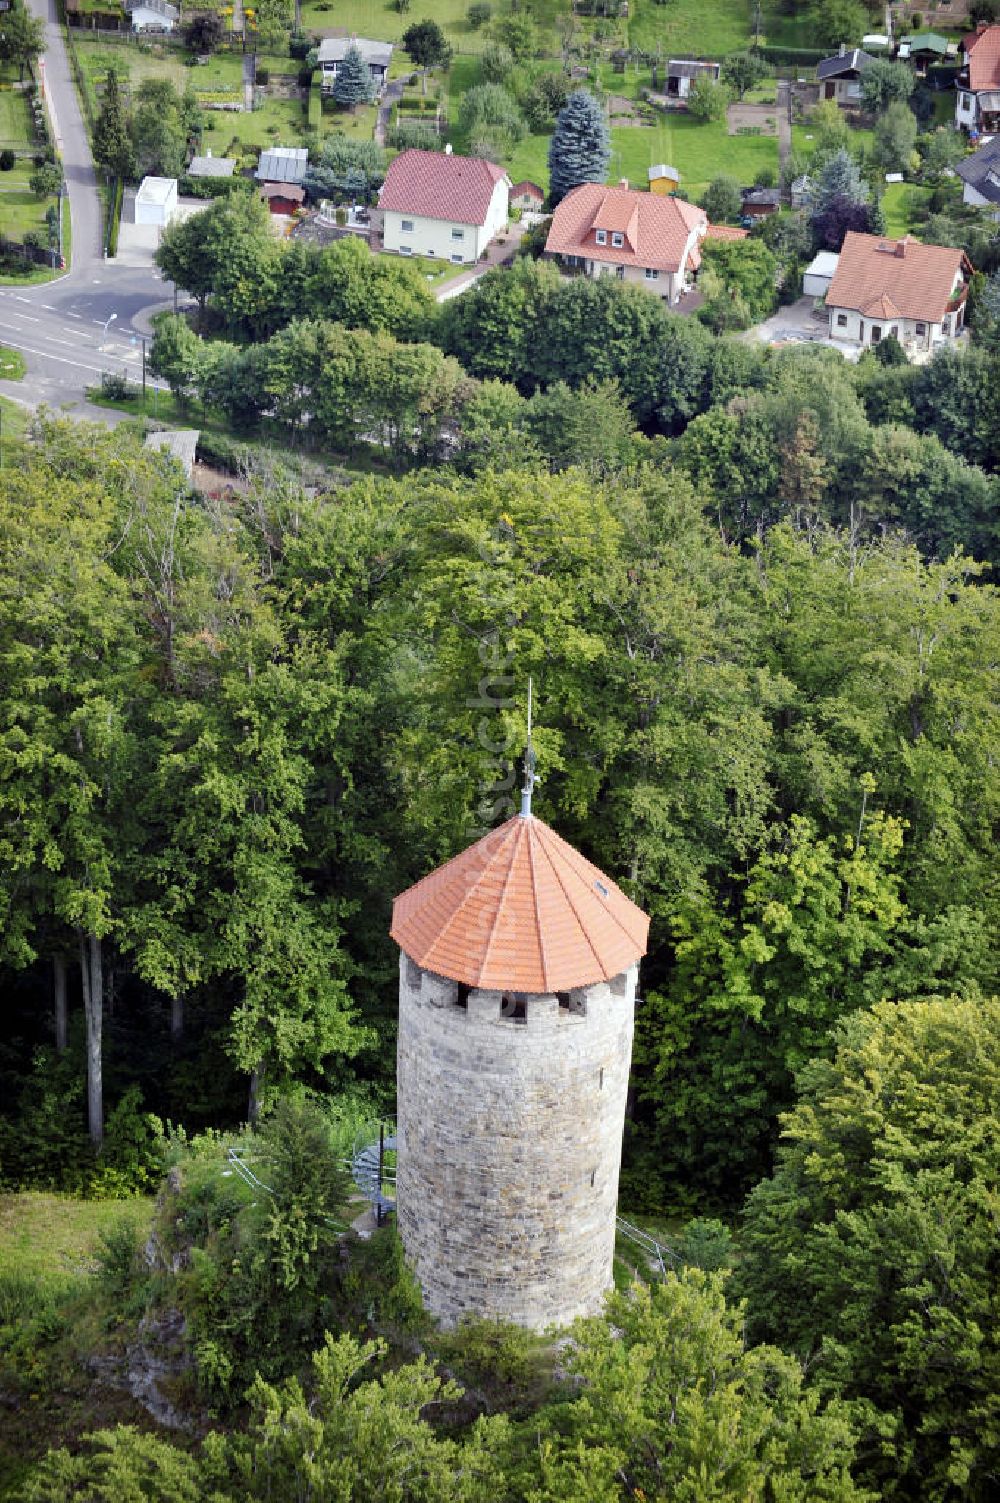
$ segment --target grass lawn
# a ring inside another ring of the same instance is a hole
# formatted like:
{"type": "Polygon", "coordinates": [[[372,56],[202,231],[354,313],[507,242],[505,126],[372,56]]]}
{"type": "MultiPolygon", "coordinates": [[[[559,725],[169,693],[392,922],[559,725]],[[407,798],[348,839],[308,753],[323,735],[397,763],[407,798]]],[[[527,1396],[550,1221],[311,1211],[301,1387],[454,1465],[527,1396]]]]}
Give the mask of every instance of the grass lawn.
{"type": "Polygon", "coordinates": [[[22,92],[6,91],[0,92],[0,148],[24,148],[30,146],[34,138],[30,114],[26,97],[22,92]]]}
{"type": "Polygon", "coordinates": [[[0,439],[0,454],[7,441],[21,437],[26,431],[30,415],[27,409],[10,399],[0,396],[0,420],[2,420],[2,439],[0,439]]]}
{"type": "Polygon", "coordinates": [[[0,344],[0,379],[11,380],[21,380],[25,373],[26,367],[23,357],[18,351],[0,344]]]}
{"type": "Polygon", "coordinates": [[[28,187],[30,177],[34,169],[30,159],[20,159],[11,171],[0,173],[0,221],[6,234],[13,240],[20,241],[27,230],[45,232],[45,212],[49,202],[38,200],[28,187]]]}
{"type": "Polygon", "coordinates": [[[43,1284],[62,1285],[91,1271],[100,1232],[126,1215],[144,1227],[150,1220],[153,1201],[147,1197],[126,1201],[85,1201],[66,1196],[36,1192],[0,1195],[0,1277],[30,1278],[43,1284]]]}
{"type": "MultiPolygon", "coordinates": [[[[735,176],[743,183],[752,183],[761,168],[778,169],[777,137],[729,137],[724,122],[702,124],[686,115],[663,116],[655,127],[621,127],[612,129],[612,154],[608,177],[611,182],[626,176],[633,187],[644,188],[648,185],[647,167],[662,160],[679,168],[683,188],[693,197],[697,197],[720,172],[735,176]]],[[[518,146],[507,167],[513,181],[528,178],[547,189],[549,135],[529,135],[518,146]]]]}
{"type": "Polygon", "coordinates": [[[634,48],[653,53],[660,47],[665,57],[700,57],[704,55],[722,55],[746,48],[750,35],[750,0],[675,0],[669,5],[656,4],[654,0],[632,0],[628,25],[629,41],[634,48]]]}
{"type": "MultiPolygon", "coordinates": [[[[807,125],[792,125],[792,151],[798,156],[809,157],[815,149],[815,139],[812,133],[811,126],[807,125]]],[[[865,129],[851,129],[848,145],[855,155],[863,152],[866,157],[870,157],[874,139],[873,131],[865,129]]]]}
{"type": "MultiPolygon", "coordinates": [[[[96,84],[113,68],[134,90],[145,79],[152,77],[169,80],[182,93],[190,79],[198,96],[242,98],[242,55],[225,52],[215,53],[206,65],[185,67],[183,54],[172,48],[126,44],[109,45],[98,37],[73,35],[89,99],[94,109],[98,107],[96,84]]],[[[290,66],[288,59],[281,59],[284,70],[290,66]]]]}
{"type": "Polygon", "coordinates": [[[886,224],[886,231],[890,236],[897,237],[916,231],[919,212],[931,196],[931,189],[905,183],[887,185],[882,200],[882,208],[886,224]]]}
{"type": "Polygon", "coordinates": [[[778,47],[837,51],[836,47],[827,50],[818,38],[814,21],[808,12],[795,15],[782,14],[775,0],[763,7],[763,29],[766,43],[778,47]]]}
{"type": "MultiPolygon", "coordinates": [[[[454,48],[464,51],[481,51],[489,37],[485,29],[473,30],[465,19],[470,0],[434,0],[432,5],[414,6],[407,12],[399,13],[393,0],[302,0],[302,27],[306,32],[319,34],[346,33],[374,39],[397,42],[414,21],[430,16],[439,23],[454,48]]],[[[510,12],[509,0],[493,0],[494,16],[510,12]]]]}

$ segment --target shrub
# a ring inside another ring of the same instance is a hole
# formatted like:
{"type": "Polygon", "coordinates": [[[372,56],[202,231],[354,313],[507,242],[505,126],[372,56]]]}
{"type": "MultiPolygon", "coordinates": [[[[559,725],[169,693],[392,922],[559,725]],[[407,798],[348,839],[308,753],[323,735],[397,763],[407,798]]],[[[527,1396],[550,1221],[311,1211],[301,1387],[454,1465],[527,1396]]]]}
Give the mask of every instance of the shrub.
{"type": "Polygon", "coordinates": [[[124,374],[106,371],[102,373],[100,385],[100,394],[104,399],[114,401],[126,400],[135,393],[124,374]]]}
{"type": "Polygon", "coordinates": [[[469,6],[467,13],[467,20],[470,27],[474,30],[478,30],[489,22],[492,17],[492,6],[488,0],[477,0],[469,6]]]}
{"type": "Polygon", "coordinates": [[[732,1266],[734,1254],[733,1239],[727,1226],[715,1218],[695,1218],[685,1225],[677,1242],[677,1250],[685,1264],[698,1267],[707,1272],[713,1272],[732,1266]]]}
{"type": "Polygon", "coordinates": [[[96,1256],[97,1266],[97,1281],[110,1304],[124,1315],[131,1302],[137,1283],[141,1277],[139,1260],[140,1236],[138,1227],[131,1217],[123,1215],[101,1232],[96,1256]]]}
{"type": "Polygon", "coordinates": [[[10,149],[4,149],[0,154],[0,171],[9,171],[13,169],[16,159],[14,151],[10,149]]]}
{"type": "Polygon", "coordinates": [[[262,85],[267,85],[270,80],[270,69],[265,66],[257,68],[255,76],[256,82],[262,85]]]}

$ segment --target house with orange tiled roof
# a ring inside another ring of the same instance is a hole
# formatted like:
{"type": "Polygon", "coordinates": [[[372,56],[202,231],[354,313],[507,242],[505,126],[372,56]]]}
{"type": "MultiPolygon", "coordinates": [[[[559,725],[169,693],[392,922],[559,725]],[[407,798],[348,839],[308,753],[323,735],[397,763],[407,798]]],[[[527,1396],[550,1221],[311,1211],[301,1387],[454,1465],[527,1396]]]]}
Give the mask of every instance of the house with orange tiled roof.
{"type": "Polygon", "coordinates": [[[923,244],[906,235],[899,240],[848,231],[826,297],[831,339],[868,347],[892,335],[913,354],[931,350],[937,344],[957,337],[963,330],[968,281],[973,269],[962,249],[923,244]]]}
{"type": "Polygon", "coordinates": [[[657,294],[674,302],[687,290],[701,263],[701,243],[710,229],[704,210],[676,197],[632,190],[625,182],[616,187],[585,182],[568,193],[556,207],[544,252],[568,269],[595,278],[609,274],[625,281],[639,282],[657,294]]]}
{"type": "Polygon", "coordinates": [[[956,83],[955,127],[978,133],[1000,130],[1000,25],[980,24],[976,31],[962,39],[959,45],[962,62],[956,83]]]}
{"type": "Polygon", "coordinates": [[[378,200],[383,216],[383,248],[401,255],[420,255],[461,264],[474,264],[508,222],[510,181],[504,169],[484,159],[410,148],[400,153],[390,164],[378,200]]]}

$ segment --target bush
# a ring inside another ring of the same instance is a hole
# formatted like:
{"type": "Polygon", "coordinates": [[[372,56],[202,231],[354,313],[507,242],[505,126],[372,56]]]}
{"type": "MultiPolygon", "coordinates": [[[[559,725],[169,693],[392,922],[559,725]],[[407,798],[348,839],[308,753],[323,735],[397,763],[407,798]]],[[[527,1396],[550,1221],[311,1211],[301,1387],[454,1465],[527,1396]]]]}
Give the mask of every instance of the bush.
{"type": "Polygon", "coordinates": [[[492,17],[492,6],[488,0],[477,0],[469,6],[467,13],[467,20],[470,27],[474,30],[478,30],[489,22],[492,17]]]}
{"type": "Polygon", "coordinates": [[[685,1225],[675,1247],[685,1264],[698,1267],[707,1272],[714,1272],[732,1266],[734,1258],[733,1239],[727,1226],[715,1218],[696,1218],[685,1225]]]}
{"type": "Polygon", "coordinates": [[[110,1304],[123,1316],[127,1312],[141,1276],[140,1261],[140,1233],[135,1221],[125,1214],[101,1232],[96,1257],[98,1283],[110,1304]]]}
{"type": "Polygon", "coordinates": [[[14,168],[16,160],[14,151],[10,149],[4,149],[0,154],[0,171],[10,171],[14,168]]]}
{"type": "Polygon", "coordinates": [[[253,452],[250,448],[233,440],[225,435],[202,430],[197,441],[196,456],[198,461],[232,475],[239,476],[252,466],[253,452]]]}
{"type": "Polygon", "coordinates": [[[107,371],[102,373],[100,385],[100,394],[104,399],[112,401],[119,401],[127,399],[135,394],[134,388],[130,385],[125,375],[107,371]]]}
{"type": "Polygon", "coordinates": [[[270,69],[265,66],[257,68],[255,75],[255,81],[261,85],[268,85],[270,78],[270,69]]]}

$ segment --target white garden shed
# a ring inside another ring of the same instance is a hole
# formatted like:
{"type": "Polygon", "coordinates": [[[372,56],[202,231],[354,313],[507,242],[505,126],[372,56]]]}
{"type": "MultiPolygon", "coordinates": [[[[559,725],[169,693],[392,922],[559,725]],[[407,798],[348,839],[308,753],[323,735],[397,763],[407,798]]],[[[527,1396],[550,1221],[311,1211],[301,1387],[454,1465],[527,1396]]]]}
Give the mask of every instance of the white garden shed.
{"type": "Polygon", "coordinates": [[[839,254],[828,251],[820,251],[813,259],[805,270],[803,278],[803,295],[819,298],[826,296],[839,261],[839,254]]]}
{"type": "Polygon", "coordinates": [[[176,213],[178,204],[178,187],[176,179],[150,176],[143,179],[135,198],[135,224],[141,225],[165,227],[176,213]]]}

